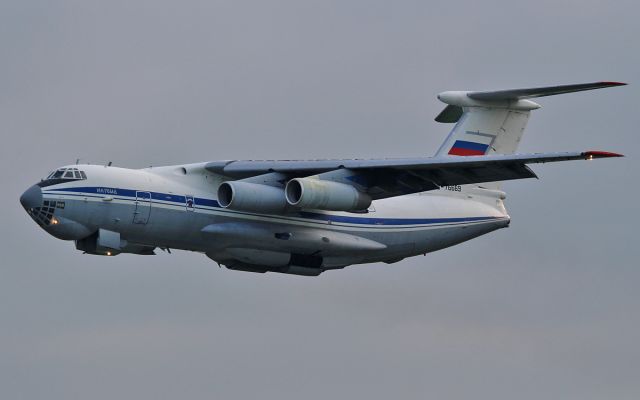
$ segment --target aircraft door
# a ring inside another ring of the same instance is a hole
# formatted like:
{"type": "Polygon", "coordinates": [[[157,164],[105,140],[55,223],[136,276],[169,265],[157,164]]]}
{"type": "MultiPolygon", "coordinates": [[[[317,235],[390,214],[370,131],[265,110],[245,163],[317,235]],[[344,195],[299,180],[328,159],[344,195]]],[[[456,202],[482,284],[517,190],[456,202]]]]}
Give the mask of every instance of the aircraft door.
{"type": "Polygon", "coordinates": [[[151,208],[151,192],[145,192],[137,191],[136,194],[135,211],[134,209],[133,223],[138,224],[146,224],[149,219],[151,208]]]}
{"type": "Polygon", "coordinates": [[[194,196],[192,195],[186,195],[185,198],[185,206],[187,211],[194,211],[195,202],[194,201],[194,196]]]}

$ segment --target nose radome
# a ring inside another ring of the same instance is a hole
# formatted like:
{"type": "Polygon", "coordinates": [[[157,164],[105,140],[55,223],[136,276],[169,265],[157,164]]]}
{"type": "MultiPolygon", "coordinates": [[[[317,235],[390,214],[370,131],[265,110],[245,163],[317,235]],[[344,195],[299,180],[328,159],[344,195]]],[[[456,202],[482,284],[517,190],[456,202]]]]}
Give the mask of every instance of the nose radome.
{"type": "Polygon", "coordinates": [[[33,185],[24,192],[20,197],[20,202],[26,210],[33,208],[41,207],[43,202],[43,198],[41,188],[37,185],[33,185]]]}

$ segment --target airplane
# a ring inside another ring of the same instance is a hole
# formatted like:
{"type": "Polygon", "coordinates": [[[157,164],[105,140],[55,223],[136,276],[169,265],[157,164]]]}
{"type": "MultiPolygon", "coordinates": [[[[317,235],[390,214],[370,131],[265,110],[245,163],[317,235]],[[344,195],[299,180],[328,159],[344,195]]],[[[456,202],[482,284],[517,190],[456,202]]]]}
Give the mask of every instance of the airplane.
{"type": "Polygon", "coordinates": [[[136,169],[121,168],[108,165],[75,164],[58,168],[21,195],[20,202],[34,221],[49,234],[59,239],[75,241],[75,248],[87,254],[109,256],[121,254],[153,255],[157,248],[164,250],[178,249],[199,252],[229,269],[261,273],[272,272],[316,277],[324,271],[341,269],[349,265],[382,262],[391,264],[407,258],[443,249],[509,226],[510,218],[504,203],[506,195],[501,189],[501,181],[538,177],[528,165],[538,163],[618,157],[622,154],[600,151],[516,154],[531,111],[541,107],[532,98],[625,85],[618,82],[596,82],[581,84],[494,91],[447,91],[436,96],[447,106],[434,120],[455,125],[433,157],[373,159],[267,160],[229,160],[136,169]]]}

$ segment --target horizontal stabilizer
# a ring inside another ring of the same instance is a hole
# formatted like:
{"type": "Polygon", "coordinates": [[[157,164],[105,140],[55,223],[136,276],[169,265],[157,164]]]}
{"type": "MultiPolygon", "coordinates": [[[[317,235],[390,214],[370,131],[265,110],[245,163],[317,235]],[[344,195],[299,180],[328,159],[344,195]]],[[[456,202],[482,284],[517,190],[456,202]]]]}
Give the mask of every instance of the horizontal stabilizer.
{"type": "Polygon", "coordinates": [[[435,118],[435,121],[443,123],[454,123],[458,121],[466,110],[462,107],[467,107],[484,108],[490,111],[494,109],[508,109],[522,111],[530,111],[538,108],[541,106],[529,99],[534,98],[575,92],[605,88],[626,85],[626,83],[614,82],[596,82],[589,83],[531,88],[527,88],[493,91],[451,91],[443,92],[438,95],[438,99],[449,105],[435,118]]]}
{"type": "Polygon", "coordinates": [[[626,85],[626,83],[616,82],[595,82],[590,83],[566,85],[532,88],[528,88],[494,91],[471,92],[467,93],[468,97],[475,100],[487,101],[516,100],[548,96],[575,92],[598,89],[626,85]]]}

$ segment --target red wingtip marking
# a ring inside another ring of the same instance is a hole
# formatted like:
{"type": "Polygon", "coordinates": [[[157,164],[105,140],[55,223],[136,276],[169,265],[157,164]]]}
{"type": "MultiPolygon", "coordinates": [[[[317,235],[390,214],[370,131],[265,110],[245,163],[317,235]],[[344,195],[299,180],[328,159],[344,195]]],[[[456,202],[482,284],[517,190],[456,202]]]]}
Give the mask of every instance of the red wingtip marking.
{"type": "Polygon", "coordinates": [[[609,86],[619,86],[626,85],[628,84],[623,82],[607,81],[603,81],[599,83],[609,86]]]}
{"type": "Polygon", "coordinates": [[[588,151],[584,153],[583,153],[586,158],[600,158],[619,157],[624,157],[624,155],[618,153],[601,151],[588,151]]]}

